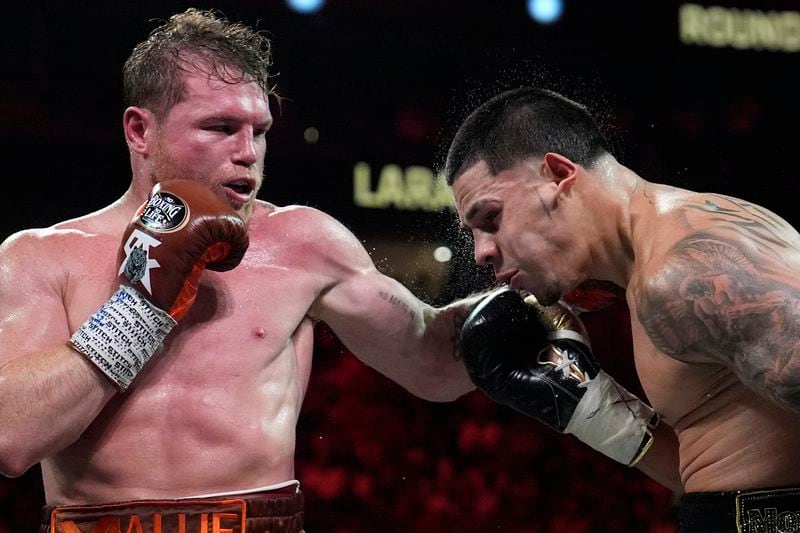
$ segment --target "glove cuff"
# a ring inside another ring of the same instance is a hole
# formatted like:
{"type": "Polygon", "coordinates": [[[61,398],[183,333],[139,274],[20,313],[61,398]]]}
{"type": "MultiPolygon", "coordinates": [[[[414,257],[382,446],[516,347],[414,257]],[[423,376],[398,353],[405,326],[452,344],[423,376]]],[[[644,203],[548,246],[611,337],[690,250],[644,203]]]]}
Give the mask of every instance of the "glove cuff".
{"type": "Polygon", "coordinates": [[[596,377],[586,384],[586,391],[577,406],[564,432],[573,434],[580,440],[605,455],[628,466],[633,466],[642,458],[653,443],[654,438],[650,429],[652,421],[658,419],[654,410],[614,381],[608,374],[600,370],[596,377]]]}
{"type": "Polygon", "coordinates": [[[155,306],[134,289],[122,284],[119,290],[73,334],[69,341],[72,347],[84,355],[102,371],[122,392],[126,390],[177,322],[164,311],[155,306]]]}

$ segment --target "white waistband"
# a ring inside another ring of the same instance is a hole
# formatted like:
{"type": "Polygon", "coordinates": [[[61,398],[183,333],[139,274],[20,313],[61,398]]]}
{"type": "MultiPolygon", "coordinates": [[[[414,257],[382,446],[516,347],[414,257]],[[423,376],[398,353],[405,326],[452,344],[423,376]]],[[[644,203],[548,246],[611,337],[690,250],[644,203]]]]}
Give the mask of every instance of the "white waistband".
{"type": "Polygon", "coordinates": [[[180,498],[178,499],[195,499],[217,497],[239,495],[276,490],[288,487],[292,485],[296,485],[296,490],[299,491],[300,482],[297,480],[287,480],[289,481],[281,482],[276,484],[254,488],[233,491],[214,493],[204,494],[180,498]]]}

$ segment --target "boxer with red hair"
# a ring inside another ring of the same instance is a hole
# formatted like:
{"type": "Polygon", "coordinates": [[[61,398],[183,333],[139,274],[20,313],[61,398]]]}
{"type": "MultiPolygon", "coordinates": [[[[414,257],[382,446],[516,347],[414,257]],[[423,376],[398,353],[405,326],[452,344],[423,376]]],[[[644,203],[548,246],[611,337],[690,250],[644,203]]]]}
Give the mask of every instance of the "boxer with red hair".
{"type": "Polygon", "coordinates": [[[311,372],[314,324],[324,320],[357,357],[424,399],[449,402],[474,388],[462,363],[454,357],[453,342],[466,305],[435,309],[417,299],[401,284],[379,272],[359,240],[339,222],[319,210],[301,206],[280,207],[255,198],[262,184],[271,114],[270,44],[260,33],[211,12],[190,9],[171,18],[134,49],[124,68],[125,105],[123,128],[133,174],[128,190],[107,208],[48,228],[22,231],[7,239],[0,252],[0,473],[15,477],[41,462],[47,505],[41,531],[246,531],[295,532],[303,528],[303,498],[294,471],[296,425],[311,372]]]}

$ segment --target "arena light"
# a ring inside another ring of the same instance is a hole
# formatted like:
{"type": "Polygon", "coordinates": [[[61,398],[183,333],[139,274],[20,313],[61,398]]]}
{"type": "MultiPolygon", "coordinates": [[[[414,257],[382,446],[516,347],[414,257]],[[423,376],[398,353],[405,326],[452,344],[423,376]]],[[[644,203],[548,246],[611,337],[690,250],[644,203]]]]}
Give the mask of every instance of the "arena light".
{"type": "Polygon", "coordinates": [[[304,14],[313,14],[320,10],[325,5],[325,0],[285,0],[289,8],[297,12],[304,14]]]}
{"type": "Polygon", "coordinates": [[[446,246],[439,246],[434,250],[433,255],[434,259],[438,262],[444,263],[450,261],[452,257],[452,252],[450,248],[446,246]]]}
{"type": "Polygon", "coordinates": [[[562,0],[528,0],[527,6],[530,17],[538,23],[547,25],[555,23],[562,15],[564,6],[562,0]]]}
{"type": "Polygon", "coordinates": [[[319,131],[316,127],[310,126],[305,129],[303,134],[305,142],[309,144],[314,144],[318,142],[319,138],[319,131]]]}

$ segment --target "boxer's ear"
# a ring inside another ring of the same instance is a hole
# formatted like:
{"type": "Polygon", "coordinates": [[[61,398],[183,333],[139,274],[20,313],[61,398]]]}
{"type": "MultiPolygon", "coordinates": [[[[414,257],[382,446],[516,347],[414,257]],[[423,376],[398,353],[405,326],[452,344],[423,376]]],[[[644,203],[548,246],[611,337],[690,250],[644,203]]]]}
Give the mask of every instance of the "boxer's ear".
{"type": "Polygon", "coordinates": [[[576,179],[577,173],[577,165],[565,156],[552,152],[549,152],[544,155],[542,166],[542,175],[557,184],[558,195],[569,193],[576,179]]]}
{"type": "Polygon", "coordinates": [[[123,118],[123,129],[126,141],[131,151],[143,155],[147,155],[149,151],[148,146],[148,131],[155,123],[152,113],[145,109],[133,106],[128,108],[124,111],[123,118]]]}

